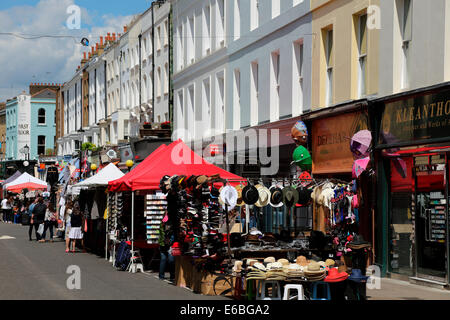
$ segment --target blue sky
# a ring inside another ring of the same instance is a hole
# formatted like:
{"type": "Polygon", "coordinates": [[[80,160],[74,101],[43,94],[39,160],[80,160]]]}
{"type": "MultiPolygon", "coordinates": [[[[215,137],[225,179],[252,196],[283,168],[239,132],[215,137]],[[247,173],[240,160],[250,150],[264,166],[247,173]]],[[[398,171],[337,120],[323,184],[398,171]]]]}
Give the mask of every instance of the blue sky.
{"type": "MultiPolygon", "coordinates": [[[[93,17],[94,24],[98,26],[103,26],[104,22],[101,18],[104,14],[125,16],[134,15],[142,12],[149,8],[151,3],[153,0],[85,0],[74,0],[75,4],[81,7],[86,8],[93,17]]],[[[0,0],[0,11],[14,7],[23,6],[35,6],[40,0],[0,0]]]]}
{"type": "Polygon", "coordinates": [[[32,40],[5,34],[0,36],[0,61],[5,63],[0,63],[0,102],[15,97],[23,91],[28,92],[29,83],[63,83],[70,80],[81,60],[84,51],[91,50],[80,45],[81,37],[88,37],[92,46],[99,41],[99,36],[104,36],[108,33],[123,33],[123,27],[131,22],[134,15],[142,13],[150,7],[152,0],[7,0],[0,0],[0,32],[24,35],[47,35],[71,36],[60,39],[46,37],[32,40]],[[78,5],[81,10],[81,28],[77,30],[71,30],[66,27],[69,16],[67,9],[74,4],[78,5]]]}

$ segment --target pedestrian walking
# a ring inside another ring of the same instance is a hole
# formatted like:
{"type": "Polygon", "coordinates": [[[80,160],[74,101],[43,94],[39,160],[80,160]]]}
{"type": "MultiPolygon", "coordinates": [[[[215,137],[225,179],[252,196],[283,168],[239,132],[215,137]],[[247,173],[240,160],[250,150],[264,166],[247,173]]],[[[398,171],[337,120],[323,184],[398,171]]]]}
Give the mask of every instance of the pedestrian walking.
{"type": "Polygon", "coordinates": [[[83,218],[78,204],[77,204],[75,205],[74,206],[73,211],[70,218],[71,220],[71,226],[69,236],[72,248],[71,252],[74,253],[75,251],[75,247],[77,239],[78,240],[83,240],[83,231],[82,233],[83,218]]]}
{"type": "Polygon", "coordinates": [[[13,212],[13,222],[14,224],[18,224],[19,222],[20,214],[19,207],[16,203],[16,205],[14,205],[13,212]]]}
{"type": "Polygon", "coordinates": [[[1,207],[3,212],[3,222],[8,223],[9,223],[9,219],[11,208],[10,198],[9,197],[5,197],[2,201],[1,203],[1,207]]]}
{"type": "Polygon", "coordinates": [[[66,206],[65,212],[64,214],[65,232],[66,252],[67,254],[70,250],[70,247],[69,249],[70,243],[70,236],[69,238],[71,227],[71,217],[73,210],[73,203],[70,201],[69,201],[66,206]]]}
{"type": "Polygon", "coordinates": [[[28,208],[28,214],[30,223],[29,224],[29,230],[28,232],[29,236],[29,240],[32,241],[32,232],[34,225],[32,221],[32,216],[34,207],[35,207],[38,202],[38,198],[36,198],[30,205],[28,208]]]}
{"type": "Polygon", "coordinates": [[[39,196],[37,203],[34,208],[33,210],[32,217],[32,223],[34,226],[35,230],[36,238],[38,242],[45,242],[45,240],[42,240],[40,235],[38,231],[39,230],[39,226],[44,223],[45,216],[46,210],[47,209],[43,202],[43,198],[39,196]]]}
{"type": "Polygon", "coordinates": [[[42,239],[45,241],[47,229],[48,230],[50,231],[50,237],[49,242],[53,242],[54,233],[53,231],[57,226],[57,219],[58,219],[56,210],[55,209],[51,203],[49,202],[47,206],[47,208],[44,221],[44,231],[42,237],[42,239]]]}

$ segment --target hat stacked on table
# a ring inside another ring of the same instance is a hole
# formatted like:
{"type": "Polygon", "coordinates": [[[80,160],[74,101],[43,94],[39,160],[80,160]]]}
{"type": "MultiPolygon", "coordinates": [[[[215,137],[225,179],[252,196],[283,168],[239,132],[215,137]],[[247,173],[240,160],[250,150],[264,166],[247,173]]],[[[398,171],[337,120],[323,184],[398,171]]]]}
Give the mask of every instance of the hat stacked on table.
{"type": "Polygon", "coordinates": [[[320,264],[318,262],[312,261],[314,262],[310,262],[304,271],[304,273],[308,281],[320,281],[324,279],[325,277],[325,270],[321,268],[320,264]]]}
{"type": "Polygon", "coordinates": [[[301,265],[294,263],[296,264],[290,264],[286,266],[285,266],[284,270],[287,276],[286,280],[303,280],[303,279],[305,276],[303,271],[304,269],[304,267],[300,266],[301,265]]]}
{"type": "Polygon", "coordinates": [[[328,272],[328,274],[324,281],[327,282],[334,283],[344,281],[350,276],[345,272],[339,272],[338,268],[330,268],[328,272]]]}

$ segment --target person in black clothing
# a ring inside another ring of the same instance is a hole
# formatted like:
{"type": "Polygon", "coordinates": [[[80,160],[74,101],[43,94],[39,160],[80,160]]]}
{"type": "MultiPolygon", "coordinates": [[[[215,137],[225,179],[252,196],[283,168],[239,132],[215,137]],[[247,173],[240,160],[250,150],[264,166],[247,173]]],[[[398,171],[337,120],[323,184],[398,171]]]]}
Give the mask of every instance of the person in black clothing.
{"type": "Polygon", "coordinates": [[[31,224],[33,225],[35,229],[36,237],[37,241],[42,242],[46,242],[44,241],[41,240],[41,235],[39,235],[38,231],[39,225],[44,223],[45,215],[47,207],[46,206],[43,201],[43,197],[39,197],[37,203],[34,208],[32,213],[31,224]]]}
{"type": "MultiPolygon", "coordinates": [[[[83,243],[83,231],[82,233],[83,218],[78,204],[76,204],[71,215],[71,227],[70,231],[69,236],[72,246],[72,253],[76,252],[75,251],[76,240],[82,240],[83,243]]],[[[84,247],[84,242],[83,245],[84,247]]]]}

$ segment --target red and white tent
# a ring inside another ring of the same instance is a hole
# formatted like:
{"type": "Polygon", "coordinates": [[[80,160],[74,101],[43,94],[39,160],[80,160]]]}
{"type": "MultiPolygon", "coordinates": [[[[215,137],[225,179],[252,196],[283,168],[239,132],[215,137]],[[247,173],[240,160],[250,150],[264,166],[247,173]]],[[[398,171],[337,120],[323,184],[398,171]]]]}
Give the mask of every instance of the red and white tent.
{"type": "Polygon", "coordinates": [[[18,193],[22,191],[24,189],[28,189],[29,191],[38,190],[42,190],[46,191],[48,186],[47,182],[46,182],[34,177],[27,173],[23,173],[22,175],[13,181],[5,185],[4,188],[8,191],[18,193]]]}

